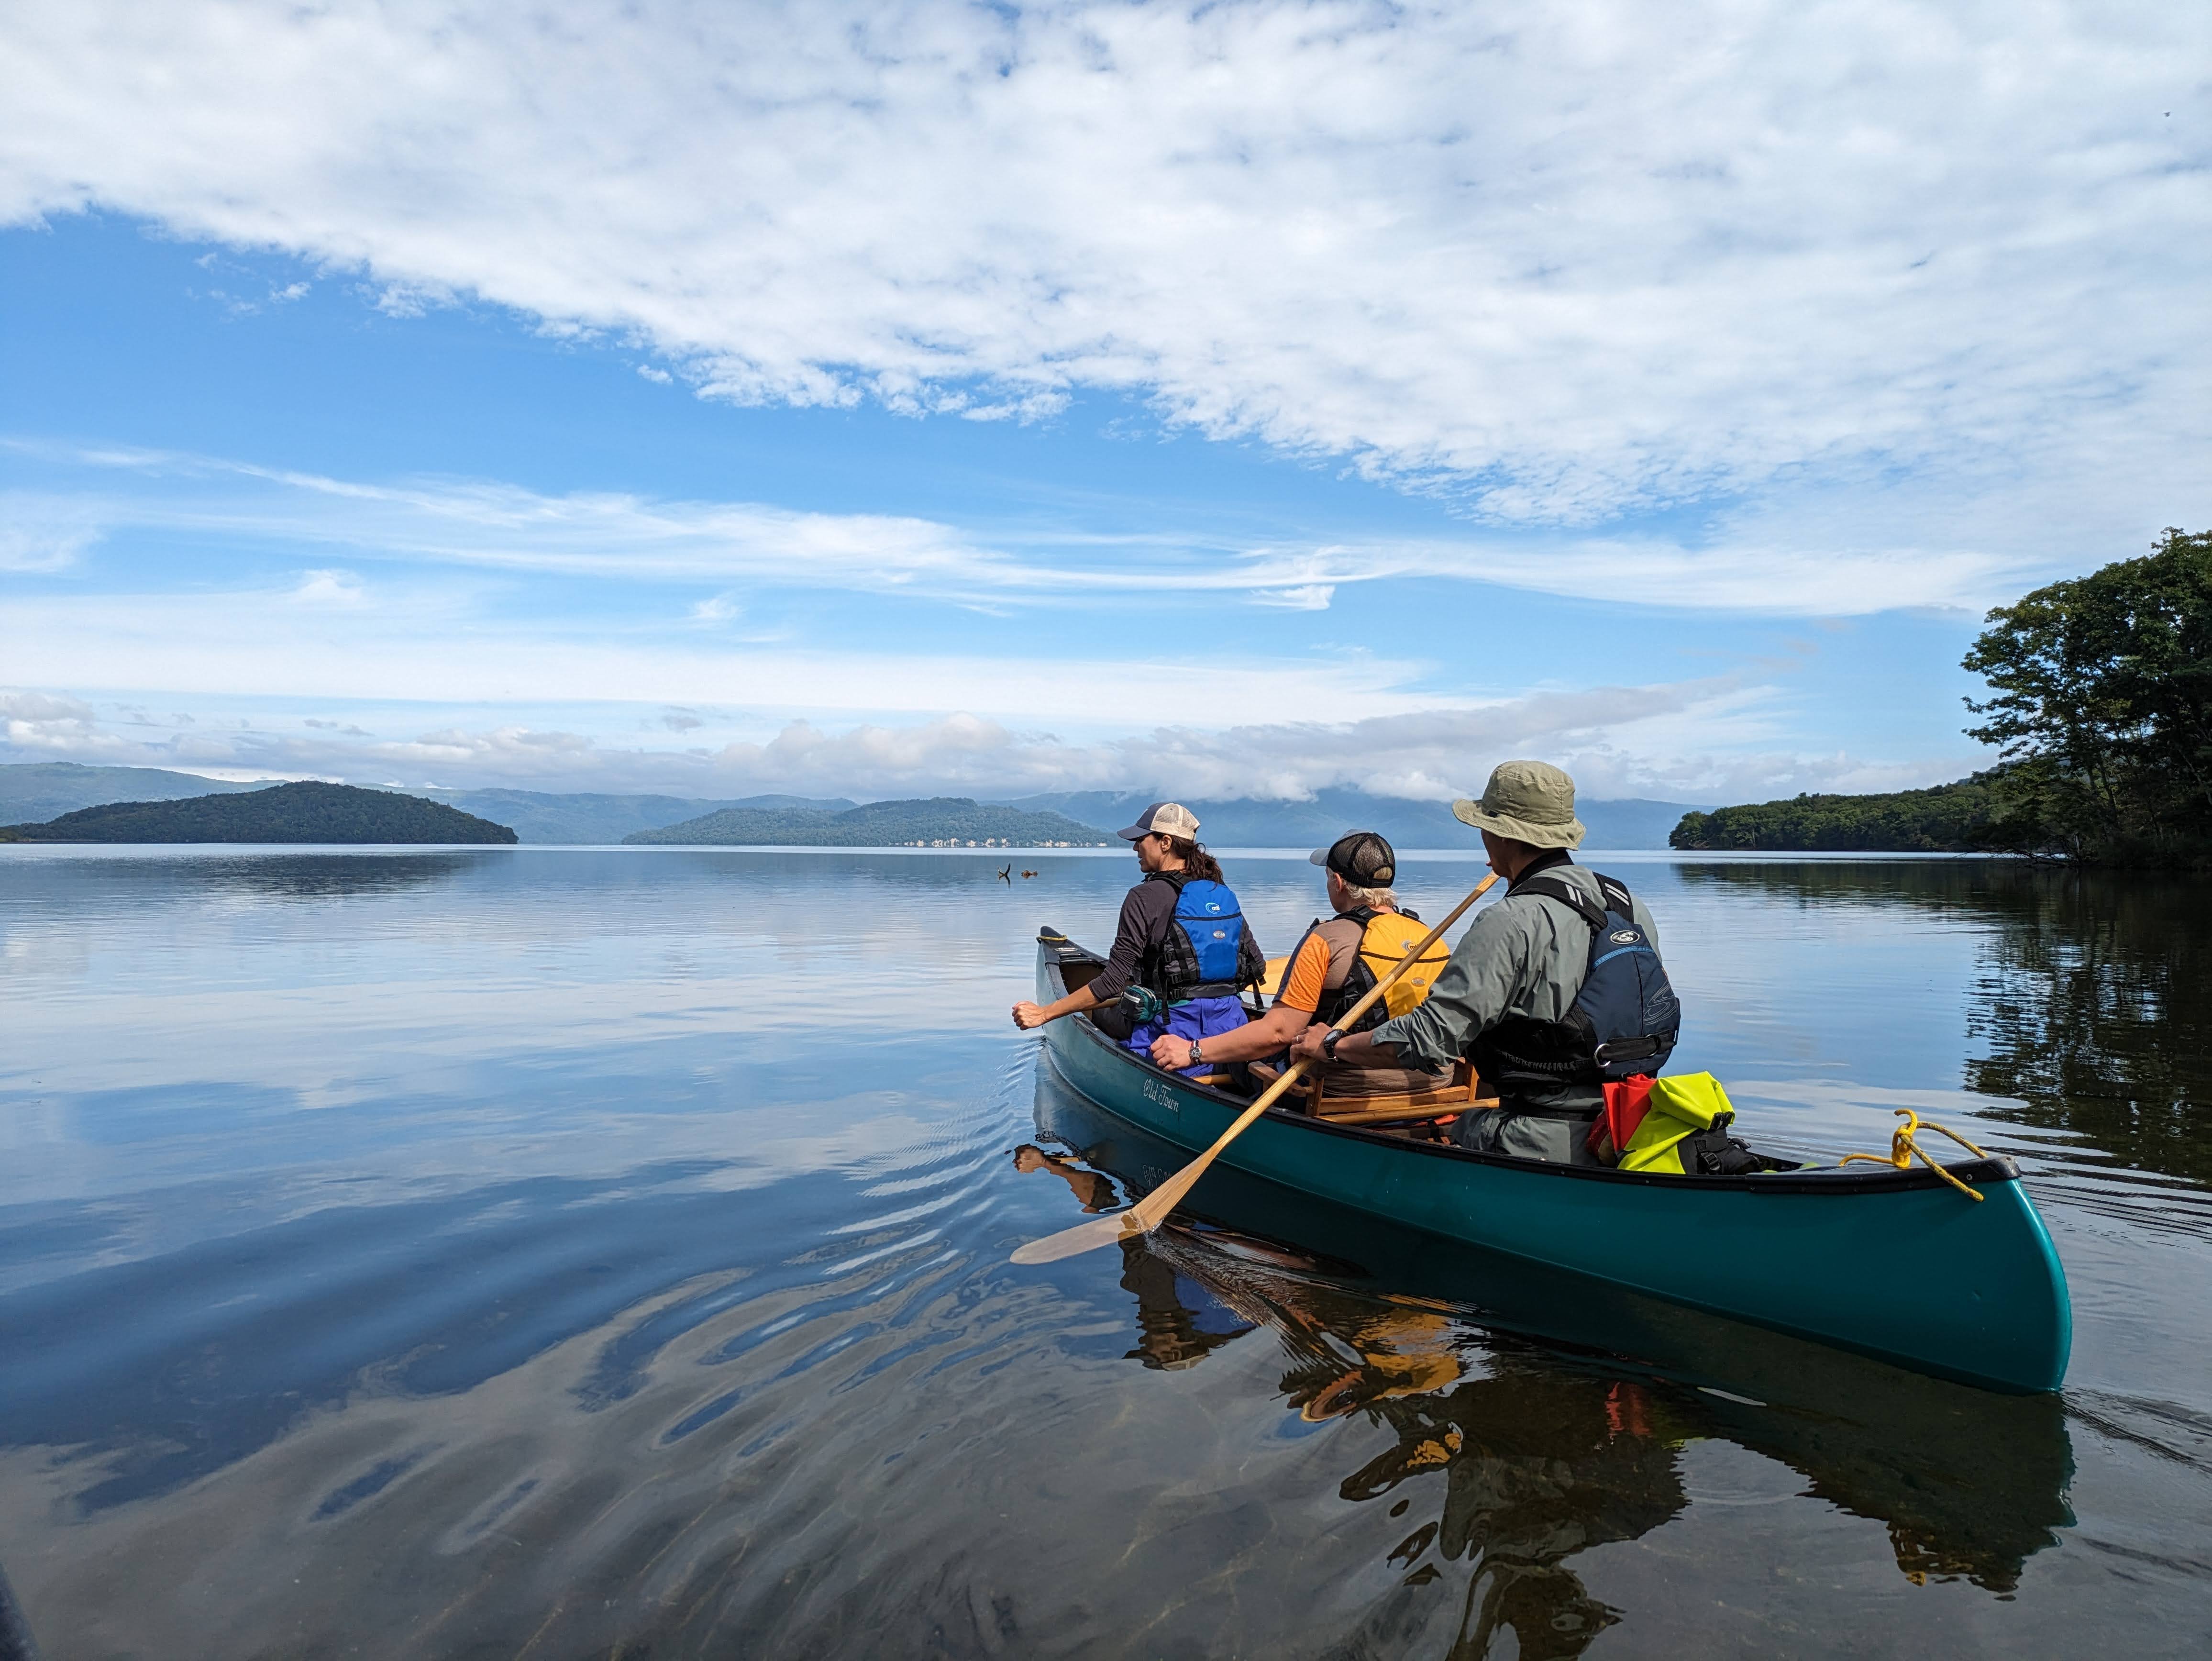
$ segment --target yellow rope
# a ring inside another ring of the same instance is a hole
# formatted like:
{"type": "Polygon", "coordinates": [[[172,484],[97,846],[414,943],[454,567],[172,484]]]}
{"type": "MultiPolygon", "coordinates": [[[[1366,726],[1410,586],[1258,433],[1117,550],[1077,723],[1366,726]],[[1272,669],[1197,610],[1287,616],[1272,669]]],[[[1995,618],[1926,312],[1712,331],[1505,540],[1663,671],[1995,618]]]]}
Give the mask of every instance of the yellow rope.
{"type": "Polygon", "coordinates": [[[1887,1156],[1861,1153],[1844,1155],[1838,1163],[1844,1164],[1857,1161],[1889,1164],[1900,1170],[1909,1169],[1912,1157],[1917,1156],[1945,1181],[1978,1202],[1985,1196],[1958,1178],[1930,1157],[1915,1141],[1914,1133],[1923,1129],[1938,1131],[1979,1157],[1989,1158],[1984,1150],[1946,1127],[1932,1121],[1923,1123],[1913,1110],[1900,1108],[1893,1111],[1906,1122],[1894,1129],[1891,1151],[1887,1156]]]}

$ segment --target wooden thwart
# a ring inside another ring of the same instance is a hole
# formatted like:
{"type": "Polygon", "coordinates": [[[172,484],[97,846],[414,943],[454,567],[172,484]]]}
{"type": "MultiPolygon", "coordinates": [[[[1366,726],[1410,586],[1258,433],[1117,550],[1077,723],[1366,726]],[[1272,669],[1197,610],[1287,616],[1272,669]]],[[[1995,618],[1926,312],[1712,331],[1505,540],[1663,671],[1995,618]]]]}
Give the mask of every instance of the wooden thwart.
{"type": "MultiPolygon", "coordinates": [[[[1432,1118],[1497,1106],[1495,1093],[1483,1093],[1483,1082],[1463,1060],[1455,1065],[1452,1083],[1431,1089],[1410,1092],[1329,1094],[1323,1077],[1310,1076],[1303,1092],[1305,1113],[1333,1123],[1373,1124],[1432,1118]]],[[[1273,1080],[1273,1070],[1255,1064],[1254,1074],[1264,1080],[1273,1080]]]]}

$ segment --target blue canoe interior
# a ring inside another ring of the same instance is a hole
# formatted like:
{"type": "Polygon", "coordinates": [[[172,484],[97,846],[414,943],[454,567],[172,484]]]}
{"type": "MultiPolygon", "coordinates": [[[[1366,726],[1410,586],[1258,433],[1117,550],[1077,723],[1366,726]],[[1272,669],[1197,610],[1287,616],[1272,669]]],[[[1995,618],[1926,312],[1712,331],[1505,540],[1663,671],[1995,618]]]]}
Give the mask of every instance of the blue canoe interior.
{"type": "MultiPolygon", "coordinates": [[[[1944,1168],[1985,1196],[1978,1204],[1932,1171],[1872,1164],[1796,1169],[1735,1177],[1665,1175],[1556,1165],[1472,1152],[1428,1135],[1416,1118],[1381,1125],[1317,1116],[1304,1099],[1289,1095],[1229,1147],[1218,1164],[1230,1171],[1387,1224],[1962,1382],[2011,1392],[2055,1391],[2063,1378],[2072,1327],[2064,1278],[2051,1243],[2008,1158],[1966,1158],[1944,1168]]],[[[1175,1148],[1194,1154],[1218,1137],[1251,1098],[1158,1069],[1079,1015],[1044,1028],[1048,1056],[1060,1080],[1089,1102],[1175,1148]]],[[[1037,998],[1046,1002],[1087,983],[1103,964],[1098,956],[1048,928],[1037,939],[1037,998]]],[[[1191,1194],[1185,1209],[1205,1215],[1220,1183],[1212,1171],[1191,1194]]],[[[1427,1106],[1427,1117],[1468,1110],[1464,1091],[1455,1103],[1427,1106]]]]}

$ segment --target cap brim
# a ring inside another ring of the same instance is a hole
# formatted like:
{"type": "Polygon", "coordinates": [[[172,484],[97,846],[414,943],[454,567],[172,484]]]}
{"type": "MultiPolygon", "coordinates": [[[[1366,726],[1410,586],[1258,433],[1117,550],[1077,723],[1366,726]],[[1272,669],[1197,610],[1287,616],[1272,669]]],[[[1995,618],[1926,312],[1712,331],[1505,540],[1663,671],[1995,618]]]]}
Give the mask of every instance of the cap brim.
{"type": "Polygon", "coordinates": [[[1310,863],[1317,867],[1327,867],[1329,849],[1315,849],[1310,855],[1310,863]]]}
{"type": "Polygon", "coordinates": [[[1115,833],[1121,838],[1133,843],[1153,833],[1149,828],[1139,825],[1121,830],[1115,833]]]}
{"type": "Polygon", "coordinates": [[[1579,846],[1587,831],[1578,818],[1560,824],[1542,824],[1485,812],[1476,801],[1462,800],[1455,801],[1452,809],[1455,818],[1472,827],[1540,848],[1574,849],[1579,846]]]}

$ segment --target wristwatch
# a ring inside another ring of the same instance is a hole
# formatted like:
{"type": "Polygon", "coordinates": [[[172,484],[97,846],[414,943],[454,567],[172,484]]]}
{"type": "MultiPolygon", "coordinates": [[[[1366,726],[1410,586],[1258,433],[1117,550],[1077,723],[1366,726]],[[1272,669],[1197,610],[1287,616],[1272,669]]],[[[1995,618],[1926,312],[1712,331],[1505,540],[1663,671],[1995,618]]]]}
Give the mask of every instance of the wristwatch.
{"type": "Polygon", "coordinates": [[[1187,1066],[1194,1068],[1201,1063],[1202,1058],[1200,1041],[1194,1039],[1190,1043],[1187,1066]]]}
{"type": "Polygon", "coordinates": [[[1337,1060],[1336,1052],[1339,1041],[1346,1035],[1340,1030],[1332,1028],[1325,1033],[1321,1044],[1322,1052],[1325,1060],[1333,1063],[1337,1060]]]}

